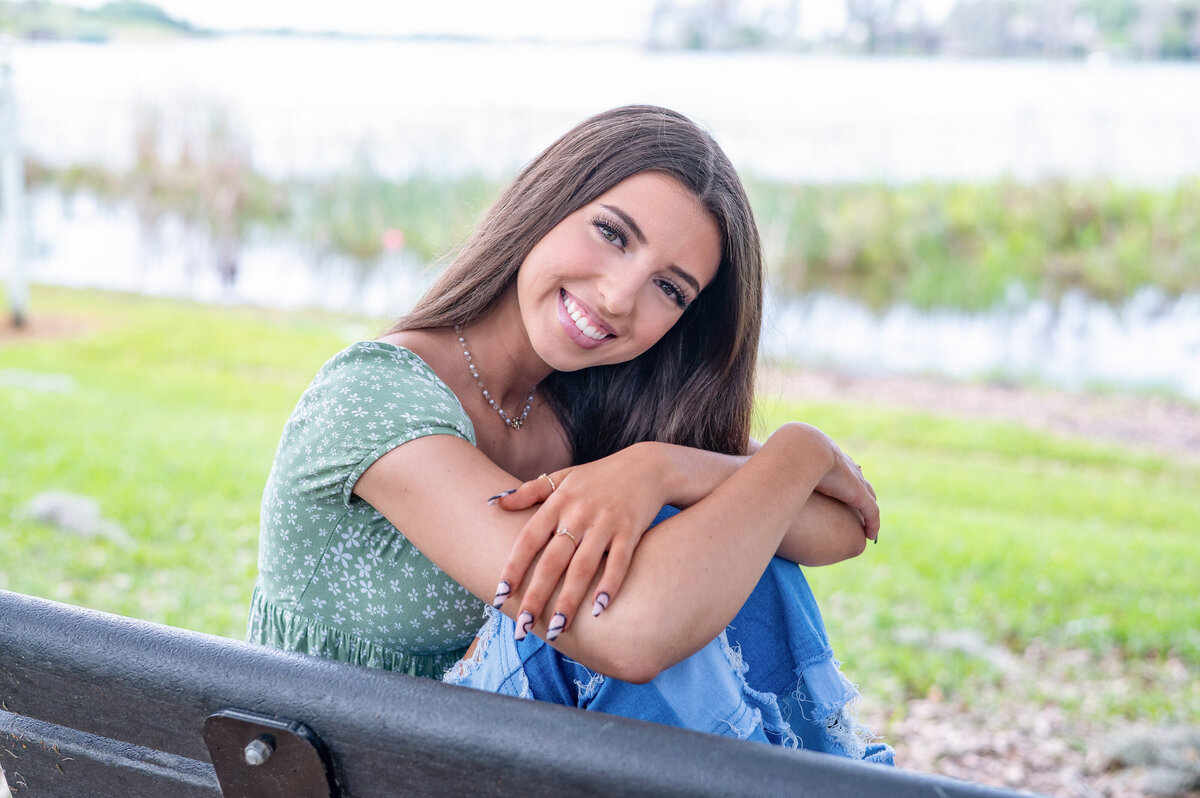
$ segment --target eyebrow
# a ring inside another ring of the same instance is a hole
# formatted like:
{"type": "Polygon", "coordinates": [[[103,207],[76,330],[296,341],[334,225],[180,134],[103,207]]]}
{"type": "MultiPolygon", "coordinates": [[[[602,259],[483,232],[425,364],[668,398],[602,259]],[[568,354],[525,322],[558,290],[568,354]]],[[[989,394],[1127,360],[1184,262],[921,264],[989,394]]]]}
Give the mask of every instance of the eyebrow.
{"type": "MultiPolygon", "coordinates": [[[[647,241],[643,232],[631,216],[619,207],[605,204],[601,204],[602,207],[620,218],[630,229],[639,242],[645,245],[647,241]]],[[[668,269],[690,285],[697,295],[701,292],[701,287],[695,277],[681,267],[673,264],[668,269]]]]}

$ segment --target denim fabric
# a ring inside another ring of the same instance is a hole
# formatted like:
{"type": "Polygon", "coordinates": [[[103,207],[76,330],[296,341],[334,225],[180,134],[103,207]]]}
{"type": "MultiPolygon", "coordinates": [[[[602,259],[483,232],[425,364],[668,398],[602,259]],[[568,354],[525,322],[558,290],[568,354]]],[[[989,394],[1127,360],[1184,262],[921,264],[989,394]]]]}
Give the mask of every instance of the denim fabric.
{"type": "MultiPolygon", "coordinates": [[[[639,686],[604,676],[568,659],[532,633],[521,641],[514,641],[515,622],[495,611],[481,632],[475,655],[451,668],[443,679],[447,682],[498,693],[556,703],[731,737],[845,756],[883,764],[893,764],[894,752],[889,746],[873,742],[872,733],[855,720],[851,711],[858,696],[856,688],[839,672],[815,599],[798,565],[775,557],[742,609],[719,638],[649,682],[639,686]]],[[[655,524],[678,511],[668,507],[655,520],[655,524]]]]}

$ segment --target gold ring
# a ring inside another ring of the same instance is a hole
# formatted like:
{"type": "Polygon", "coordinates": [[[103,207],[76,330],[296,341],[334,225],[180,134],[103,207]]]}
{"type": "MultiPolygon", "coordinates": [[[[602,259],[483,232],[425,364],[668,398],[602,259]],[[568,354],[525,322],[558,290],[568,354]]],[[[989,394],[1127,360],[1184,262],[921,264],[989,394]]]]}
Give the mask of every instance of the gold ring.
{"type": "Polygon", "coordinates": [[[551,494],[557,489],[555,483],[551,477],[544,473],[537,478],[540,479],[546,479],[549,483],[551,487],[551,494]]]}
{"type": "Polygon", "coordinates": [[[576,549],[578,548],[579,543],[578,539],[567,530],[567,527],[563,526],[557,529],[556,535],[565,536],[569,537],[573,542],[576,549]]]}

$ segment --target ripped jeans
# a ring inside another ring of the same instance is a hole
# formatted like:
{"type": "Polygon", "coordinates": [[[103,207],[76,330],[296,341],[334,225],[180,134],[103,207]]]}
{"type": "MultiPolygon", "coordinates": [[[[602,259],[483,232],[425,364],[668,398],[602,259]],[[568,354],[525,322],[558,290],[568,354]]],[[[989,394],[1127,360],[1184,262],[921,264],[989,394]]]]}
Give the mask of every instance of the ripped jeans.
{"type": "MultiPolygon", "coordinates": [[[[852,715],[858,691],[838,670],[814,596],[798,566],[776,556],[729,627],[706,647],[641,686],[603,676],[563,656],[532,633],[520,641],[514,641],[515,622],[494,611],[482,630],[474,655],[455,664],[442,679],[446,682],[492,692],[567,705],[719,735],[833,754],[883,764],[893,764],[894,751],[874,738],[852,715]]],[[[655,520],[655,524],[679,511],[667,506],[655,520]]]]}

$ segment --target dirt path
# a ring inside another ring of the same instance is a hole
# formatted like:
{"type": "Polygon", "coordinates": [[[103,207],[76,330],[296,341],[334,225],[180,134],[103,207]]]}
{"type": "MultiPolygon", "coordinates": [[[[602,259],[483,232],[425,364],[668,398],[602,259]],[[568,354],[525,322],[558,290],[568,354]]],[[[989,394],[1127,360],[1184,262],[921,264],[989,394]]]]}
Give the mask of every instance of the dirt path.
{"type": "Polygon", "coordinates": [[[1200,405],[1182,400],[1147,394],[1081,393],[1029,386],[959,382],[926,377],[896,376],[863,377],[816,371],[786,371],[765,367],[760,377],[760,393],[806,400],[829,400],[922,409],[967,418],[988,418],[1015,421],[1036,429],[1119,444],[1177,456],[1200,463],[1200,405]]]}

